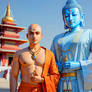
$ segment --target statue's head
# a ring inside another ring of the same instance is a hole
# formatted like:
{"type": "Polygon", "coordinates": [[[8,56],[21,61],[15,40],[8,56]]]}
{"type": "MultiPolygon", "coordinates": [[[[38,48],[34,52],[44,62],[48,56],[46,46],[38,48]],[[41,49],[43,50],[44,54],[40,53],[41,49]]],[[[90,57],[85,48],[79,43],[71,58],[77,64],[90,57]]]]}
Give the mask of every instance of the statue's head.
{"type": "Polygon", "coordinates": [[[83,26],[83,20],[84,18],[81,6],[75,1],[77,0],[67,0],[66,5],[63,7],[62,12],[64,22],[65,28],[65,29],[70,28],[74,28],[80,26],[80,27],[83,26]]]}

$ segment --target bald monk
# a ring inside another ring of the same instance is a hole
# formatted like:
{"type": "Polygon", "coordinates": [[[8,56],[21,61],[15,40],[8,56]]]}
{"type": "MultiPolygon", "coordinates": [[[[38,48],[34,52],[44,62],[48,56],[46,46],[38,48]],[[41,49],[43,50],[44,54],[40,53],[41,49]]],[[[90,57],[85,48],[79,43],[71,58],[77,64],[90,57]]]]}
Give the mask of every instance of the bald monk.
{"type": "Polygon", "coordinates": [[[20,70],[21,72],[22,77],[20,85],[18,89],[18,92],[56,92],[57,85],[58,83],[59,75],[58,70],[56,65],[55,60],[53,53],[49,50],[45,48],[40,46],[40,41],[42,37],[41,28],[38,24],[33,24],[29,26],[28,30],[27,37],[29,41],[29,47],[27,47],[23,49],[16,52],[13,58],[13,62],[12,67],[10,74],[10,92],[16,92],[17,86],[17,80],[19,72],[20,70]]]}

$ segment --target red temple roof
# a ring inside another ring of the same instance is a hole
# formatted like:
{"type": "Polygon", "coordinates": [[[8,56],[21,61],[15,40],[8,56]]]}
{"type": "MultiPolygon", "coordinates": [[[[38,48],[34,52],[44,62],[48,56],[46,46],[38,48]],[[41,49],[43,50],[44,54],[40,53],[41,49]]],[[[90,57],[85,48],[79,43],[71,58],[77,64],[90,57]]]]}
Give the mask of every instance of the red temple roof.
{"type": "Polygon", "coordinates": [[[12,38],[0,36],[0,39],[11,41],[15,41],[19,43],[20,44],[27,43],[28,41],[29,40],[25,40],[14,38],[12,38]]]}
{"type": "Polygon", "coordinates": [[[0,52],[8,52],[15,53],[17,51],[15,50],[9,50],[0,48],[0,52]]]}
{"type": "Polygon", "coordinates": [[[19,32],[25,29],[25,28],[17,26],[5,24],[0,24],[0,27],[5,27],[18,29],[17,31],[19,32]]]}

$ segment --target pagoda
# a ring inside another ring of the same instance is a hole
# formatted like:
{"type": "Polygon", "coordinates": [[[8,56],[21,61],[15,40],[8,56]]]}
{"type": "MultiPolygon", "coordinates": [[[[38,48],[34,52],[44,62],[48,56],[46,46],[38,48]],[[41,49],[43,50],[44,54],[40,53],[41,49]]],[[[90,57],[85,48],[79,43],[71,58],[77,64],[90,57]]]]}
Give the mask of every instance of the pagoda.
{"type": "Polygon", "coordinates": [[[19,46],[20,45],[28,42],[26,41],[28,40],[22,40],[20,39],[20,35],[18,33],[22,31],[23,29],[24,31],[24,28],[17,26],[14,22],[14,20],[12,16],[11,15],[10,6],[9,3],[6,11],[6,14],[4,18],[2,18],[2,21],[0,25],[0,63],[3,67],[4,66],[7,64],[7,66],[10,66],[13,58],[14,53],[18,50],[21,49],[19,46]]]}

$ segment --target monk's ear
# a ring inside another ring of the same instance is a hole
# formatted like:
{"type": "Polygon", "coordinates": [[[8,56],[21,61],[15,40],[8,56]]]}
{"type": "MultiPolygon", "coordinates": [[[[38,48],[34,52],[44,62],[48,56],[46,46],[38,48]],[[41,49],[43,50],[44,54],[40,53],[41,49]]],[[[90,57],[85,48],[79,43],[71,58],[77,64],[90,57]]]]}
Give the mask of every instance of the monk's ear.
{"type": "Polygon", "coordinates": [[[41,39],[43,36],[43,34],[41,34],[41,39]]]}
{"type": "Polygon", "coordinates": [[[28,32],[26,35],[27,39],[28,37],[28,32]]]}

